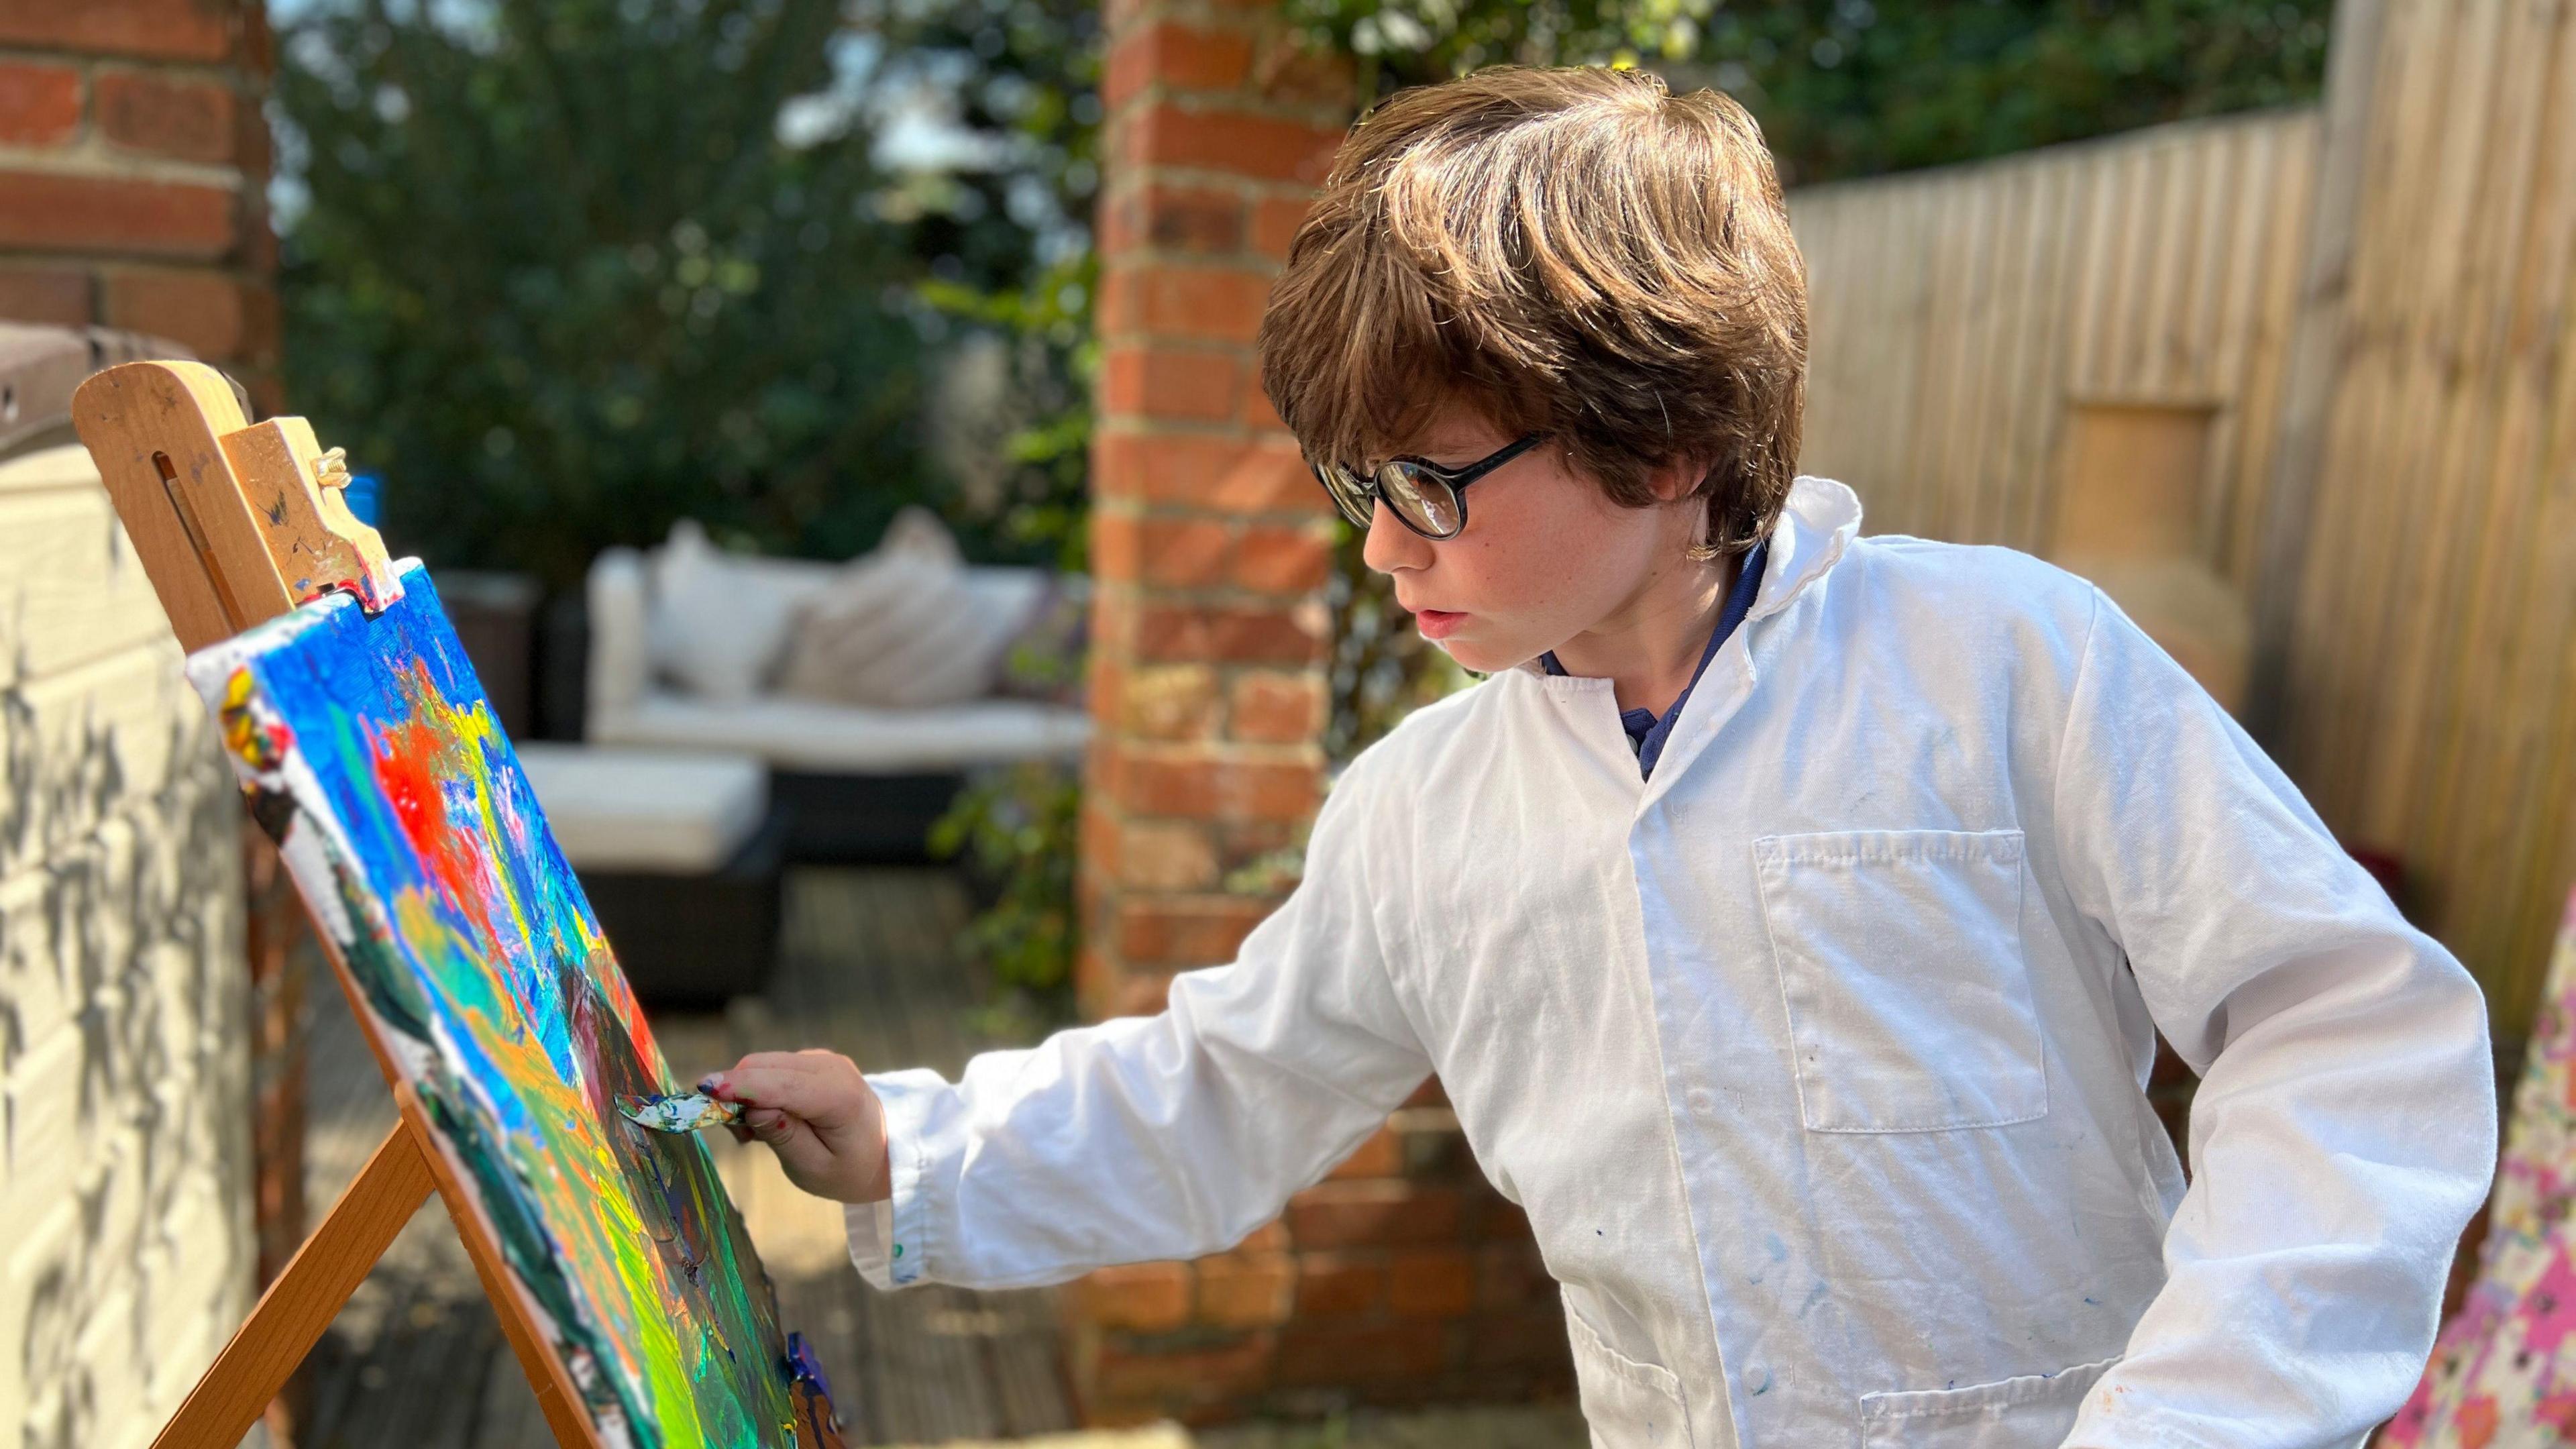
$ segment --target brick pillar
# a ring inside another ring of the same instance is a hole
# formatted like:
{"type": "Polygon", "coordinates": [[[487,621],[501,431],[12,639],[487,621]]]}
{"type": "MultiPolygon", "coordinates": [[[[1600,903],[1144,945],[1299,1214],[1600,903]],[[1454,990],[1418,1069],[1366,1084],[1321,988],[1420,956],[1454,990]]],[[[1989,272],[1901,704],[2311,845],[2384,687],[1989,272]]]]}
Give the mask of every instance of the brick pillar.
{"type": "MultiPolygon", "coordinates": [[[[170,340],[244,382],[261,412],[277,411],[276,249],[264,206],[270,154],[261,104],[272,60],[261,0],[0,0],[0,318],[73,327],[104,325],[170,340]]],[[[242,830],[249,898],[245,920],[252,1000],[238,1036],[250,1058],[254,1120],[249,1138],[258,1277],[264,1285],[284,1264],[304,1237],[304,922],[272,848],[246,821],[242,830]]],[[[291,1428],[292,1404],[282,1404],[269,1421],[281,1436],[291,1428]]]]}
{"type": "Polygon", "coordinates": [[[1100,211],[1102,345],[1091,552],[1098,589],[1091,685],[1097,744],[1088,763],[1082,881],[1086,945],[1077,976],[1082,1003],[1095,1016],[1157,1009],[1172,972],[1224,959],[1278,898],[1260,882],[1226,884],[1243,866],[1299,838],[1319,799],[1331,526],[1328,505],[1260,391],[1252,342],[1271,279],[1348,118],[1348,80],[1296,52],[1261,7],[1130,3],[1113,8],[1104,85],[1109,163],[1100,211]]]}
{"type": "Polygon", "coordinates": [[[1108,109],[1108,181],[1100,206],[1100,429],[1092,458],[1092,571],[1100,584],[1091,663],[1096,737],[1084,794],[1082,1007],[1096,1017],[1155,1010],[1174,971],[1222,960],[1279,898],[1261,882],[1229,882],[1229,874],[1295,840],[1314,814],[1324,760],[1315,743],[1324,720],[1324,583],[1332,563],[1332,520],[1290,437],[1263,399],[1251,344],[1274,271],[1346,124],[1351,85],[1294,53],[1261,9],[1149,4],[1113,7],[1103,101],[1108,109]]]}
{"type": "Polygon", "coordinates": [[[264,410],[274,409],[277,337],[273,238],[264,212],[270,153],[260,105],[271,60],[261,0],[0,0],[0,318],[72,326],[103,324],[169,338],[244,381],[264,410]]]}
{"type": "MultiPolygon", "coordinates": [[[[1080,1002],[1092,1017],[1158,1010],[1173,972],[1223,961],[1281,896],[1263,857],[1303,836],[1321,787],[1331,507],[1260,391],[1252,341],[1267,290],[1351,112],[1347,68],[1296,50],[1266,4],[1111,0],[1105,91],[1109,157],[1100,212],[1102,365],[1094,462],[1092,561],[1098,588],[1090,684],[1094,724],[1082,830],[1080,1002]]],[[[1233,1251],[1193,1263],[1153,1263],[1095,1273],[1065,1295],[1076,1395],[1091,1422],[1313,1413],[1350,1404],[1513,1398],[1564,1391],[1571,1379],[1562,1320],[1522,1218],[1486,1185],[1434,1083],[1333,1174],[1233,1251]]]]}

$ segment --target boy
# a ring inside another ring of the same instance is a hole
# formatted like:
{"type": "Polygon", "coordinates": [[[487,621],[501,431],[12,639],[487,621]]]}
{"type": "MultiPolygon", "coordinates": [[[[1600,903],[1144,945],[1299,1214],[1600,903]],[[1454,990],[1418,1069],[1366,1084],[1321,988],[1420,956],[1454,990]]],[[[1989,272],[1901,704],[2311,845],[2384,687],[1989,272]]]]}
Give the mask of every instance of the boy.
{"type": "Polygon", "coordinates": [[[1161,1016],[1110,1021],[973,1061],[954,1086],[922,1070],[868,1077],[831,1054],[758,1054],[713,1079],[803,1188],[848,1202],[853,1257],[874,1284],[1020,1285],[1228,1248],[1336,1162],[1435,1071],[1492,1182],[1525,1209],[1564,1298],[1584,1409],[1598,1445],[2300,1446],[2351,1443],[2398,1407],[2426,1360],[2451,1247],[2487,1185],[2496,1130],[2482,997],[2453,958],[2406,924],[2250,740],[2110,603],[2085,583],[2011,551],[1861,536],[1850,490],[1794,474],[1804,362],[1804,273],[1757,129],[1732,101],[1628,72],[1496,70],[1393,98],[1356,128],[1294,246],[1262,327],[1266,389],[1423,632],[1489,680],[1419,712],[1347,768],[1315,823],[1304,882],[1226,966],[1177,977],[1161,1016]],[[2192,1116],[2190,1184],[2142,1092],[2159,1027],[2203,1079],[2192,1116]]]}

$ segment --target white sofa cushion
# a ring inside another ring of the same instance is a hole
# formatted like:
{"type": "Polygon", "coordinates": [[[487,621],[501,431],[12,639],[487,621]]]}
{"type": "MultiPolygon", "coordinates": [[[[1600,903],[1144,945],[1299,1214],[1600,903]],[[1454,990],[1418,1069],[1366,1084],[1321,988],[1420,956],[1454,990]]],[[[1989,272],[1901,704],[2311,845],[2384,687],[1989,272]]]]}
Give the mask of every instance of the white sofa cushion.
{"type": "Polygon", "coordinates": [[[518,758],[566,858],[576,868],[667,874],[708,874],[723,867],[758,829],[768,809],[767,772],[761,760],[742,754],[693,750],[685,753],[528,742],[517,747],[518,758]]]}
{"type": "Polygon", "coordinates": [[[635,746],[751,752],[779,767],[823,773],[884,774],[951,771],[1034,758],[1078,758],[1089,733],[1089,716],[1073,707],[1022,700],[987,699],[936,709],[871,708],[767,695],[739,704],[723,704],[656,690],[625,714],[591,720],[591,738],[635,746]]]}
{"type": "Polygon", "coordinates": [[[632,549],[617,547],[604,550],[592,565],[586,581],[586,601],[590,629],[585,678],[585,710],[605,717],[633,709],[646,692],[652,671],[648,639],[649,611],[644,558],[632,549]]]}

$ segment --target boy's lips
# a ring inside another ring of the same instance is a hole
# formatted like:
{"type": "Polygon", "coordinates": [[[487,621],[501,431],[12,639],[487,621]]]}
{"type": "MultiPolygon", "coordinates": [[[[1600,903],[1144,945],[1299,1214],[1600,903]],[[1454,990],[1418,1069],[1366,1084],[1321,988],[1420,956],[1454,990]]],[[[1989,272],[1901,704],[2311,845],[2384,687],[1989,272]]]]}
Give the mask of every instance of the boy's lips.
{"type": "Polygon", "coordinates": [[[1428,639],[1437,640],[1443,638],[1456,631],[1470,616],[1465,612],[1444,611],[1425,608],[1414,611],[1419,631],[1428,639]]]}

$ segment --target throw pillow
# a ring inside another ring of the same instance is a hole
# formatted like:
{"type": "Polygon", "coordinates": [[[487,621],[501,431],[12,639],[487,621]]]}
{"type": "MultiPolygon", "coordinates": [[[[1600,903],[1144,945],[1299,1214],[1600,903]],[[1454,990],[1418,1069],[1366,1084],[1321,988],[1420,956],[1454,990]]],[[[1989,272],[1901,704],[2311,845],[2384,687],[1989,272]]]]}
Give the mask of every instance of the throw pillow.
{"type": "Polygon", "coordinates": [[[958,703],[990,693],[1004,647],[1022,620],[981,607],[951,537],[934,516],[916,507],[900,514],[877,549],[850,562],[831,583],[807,600],[796,616],[779,679],[780,692],[830,702],[871,706],[926,707],[958,703]]]}
{"type": "Polygon", "coordinates": [[[694,519],[675,522],[668,541],[653,560],[647,648],[655,671],[683,688],[713,700],[738,703],[757,694],[786,644],[793,618],[794,598],[757,576],[756,568],[718,551],[694,519]]]}

